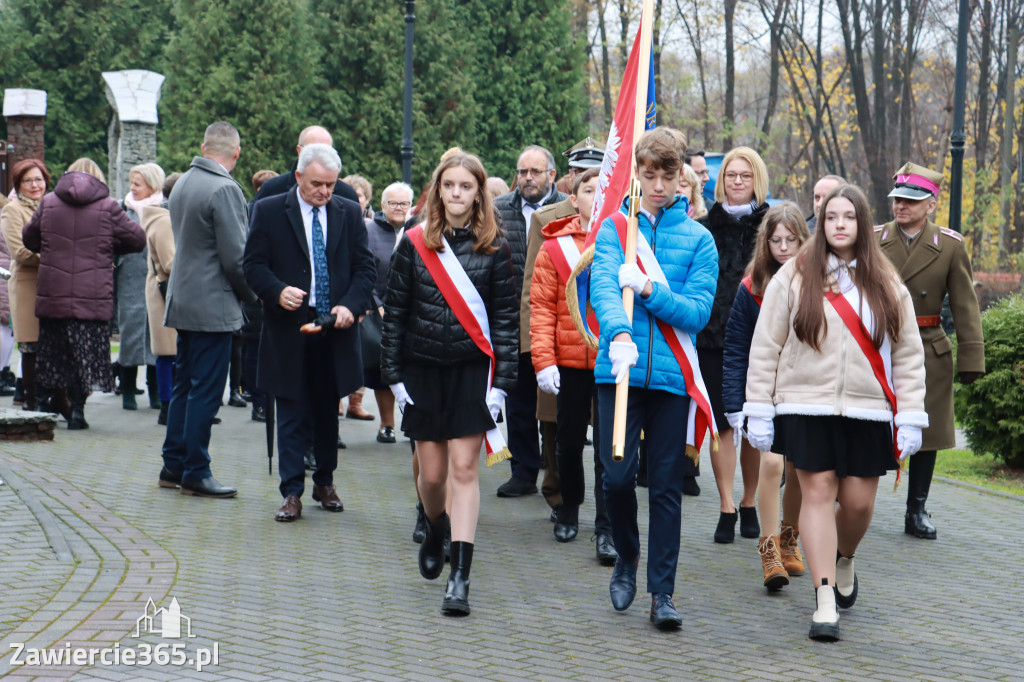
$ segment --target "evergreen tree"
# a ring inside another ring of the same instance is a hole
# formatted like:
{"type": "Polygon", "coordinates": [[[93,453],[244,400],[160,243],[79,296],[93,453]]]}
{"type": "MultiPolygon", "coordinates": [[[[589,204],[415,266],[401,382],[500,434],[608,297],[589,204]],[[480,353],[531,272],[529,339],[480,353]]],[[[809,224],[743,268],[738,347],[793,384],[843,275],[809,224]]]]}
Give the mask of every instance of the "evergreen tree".
{"type": "Polygon", "coordinates": [[[280,0],[270,3],[254,0],[224,0],[214,3],[203,0],[176,0],[174,6],[175,30],[165,52],[170,68],[161,98],[160,159],[167,172],[186,170],[192,158],[198,154],[206,126],[222,119],[233,124],[240,132],[242,153],[233,175],[251,196],[251,176],[257,170],[266,168],[285,173],[294,161],[294,145],[300,131],[309,123],[311,109],[317,95],[314,65],[318,53],[314,42],[309,40],[306,18],[301,0],[280,0]]]}
{"type": "MultiPolygon", "coordinates": [[[[400,3],[370,3],[353,0],[315,0],[310,4],[315,41],[331,47],[323,52],[319,71],[322,90],[314,120],[330,130],[344,162],[343,174],[358,173],[368,178],[375,187],[375,204],[379,206],[380,189],[401,179],[401,156],[404,74],[404,6],[400,3]]],[[[442,152],[452,145],[474,149],[478,110],[473,99],[471,83],[462,68],[463,55],[454,14],[455,0],[437,0],[417,3],[415,28],[413,130],[414,140],[413,183],[417,191],[425,185],[442,152]]]]}
{"type": "Polygon", "coordinates": [[[511,179],[520,150],[528,144],[540,144],[552,150],[560,164],[560,171],[566,170],[559,153],[586,135],[584,119],[586,103],[583,45],[573,37],[571,7],[565,0],[469,0],[459,4],[458,24],[462,26],[463,36],[459,43],[461,53],[465,55],[474,85],[473,95],[480,108],[478,143],[489,173],[511,179]]]}
{"type": "Polygon", "coordinates": [[[105,85],[100,72],[125,69],[145,69],[163,73],[162,50],[169,28],[170,0],[91,0],[80,2],[61,0],[8,0],[0,11],[0,79],[4,88],[26,88],[44,90],[48,93],[46,124],[46,158],[52,169],[61,170],[78,157],[89,156],[103,168],[107,166],[107,131],[113,113],[105,95],[105,85]]]}

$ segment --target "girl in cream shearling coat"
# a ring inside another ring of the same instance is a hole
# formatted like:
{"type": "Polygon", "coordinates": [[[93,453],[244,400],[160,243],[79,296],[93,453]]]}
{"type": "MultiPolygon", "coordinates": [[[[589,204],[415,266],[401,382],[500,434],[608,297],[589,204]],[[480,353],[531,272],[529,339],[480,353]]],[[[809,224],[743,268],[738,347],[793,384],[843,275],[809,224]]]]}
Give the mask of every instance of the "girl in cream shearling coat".
{"type": "Polygon", "coordinates": [[[800,522],[806,555],[816,589],[817,605],[808,636],[829,642],[839,638],[837,605],[848,609],[856,602],[858,586],[852,558],[870,524],[879,477],[920,448],[922,427],[926,428],[924,354],[909,293],[873,238],[870,213],[864,192],[852,185],[839,185],[823,201],[818,218],[819,229],[798,256],[784,265],[767,286],[751,347],[744,412],[748,420],[748,438],[756,448],[768,449],[778,428],[788,458],[794,462],[803,495],[800,522]],[[881,358],[896,404],[890,404],[865,352],[832,303],[825,298],[838,293],[857,313],[874,355],[881,358]],[[895,446],[891,428],[898,427],[895,446]]]}

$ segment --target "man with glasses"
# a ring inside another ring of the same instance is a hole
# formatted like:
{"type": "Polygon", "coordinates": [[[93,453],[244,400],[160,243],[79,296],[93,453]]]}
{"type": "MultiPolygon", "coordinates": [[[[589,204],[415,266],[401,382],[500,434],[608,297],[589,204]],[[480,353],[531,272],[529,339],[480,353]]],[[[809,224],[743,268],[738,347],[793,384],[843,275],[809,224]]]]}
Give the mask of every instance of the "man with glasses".
{"type": "Polygon", "coordinates": [[[888,196],[891,200],[895,220],[874,228],[882,250],[898,270],[913,300],[919,330],[925,349],[926,388],[925,407],[929,417],[929,427],[924,429],[921,449],[910,458],[904,533],[923,539],[936,539],[937,532],[925,508],[938,450],[953,448],[955,444],[953,392],[953,346],[940,325],[940,313],[947,293],[957,335],[957,369],[962,384],[970,384],[985,372],[984,345],[979,306],[973,284],[972,265],[961,234],[937,225],[929,219],[937,207],[937,198],[943,178],[942,174],[909,162],[893,175],[894,187],[888,196]]]}
{"type": "Polygon", "coordinates": [[[688,148],[684,157],[684,163],[691,166],[697,175],[700,181],[700,193],[703,194],[705,185],[709,181],[710,177],[705,156],[706,153],[704,149],[696,148],[688,148]]]}
{"type": "MultiPolygon", "coordinates": [[[[528,238],[527,228],[535,211],[542,207],[566,200],[567,196],[554,188],[556,172],[554,157],[550,151],[538,145],[529,145],[520,153],[516,170],[516,189],[495,199],[495,206],[511,249],[516,278],[517,292],[529,291],[530,282],[524,280],[528,238]]],[[[537,384],[530,351],[520,353],[517,386],[506,396],[508,443],[511,454],[511,478],[497,490],[498,497],[516,497],[535,494],[537,490],[536,482],[541,463],[537,409],[537,384]]]]}

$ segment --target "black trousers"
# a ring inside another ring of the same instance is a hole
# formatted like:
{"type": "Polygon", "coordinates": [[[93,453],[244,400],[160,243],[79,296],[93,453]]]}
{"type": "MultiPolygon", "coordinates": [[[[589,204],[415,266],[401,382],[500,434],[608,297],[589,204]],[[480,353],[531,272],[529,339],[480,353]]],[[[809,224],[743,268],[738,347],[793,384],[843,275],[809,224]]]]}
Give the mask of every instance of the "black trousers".
{"type": "Polygon", "coordinates": [[[508,444],[511,455],[511,470],[512,476],[536,483],[541,464],[539,433],[539,423],[536,417],[538,387],[530,353],[522,353],[519,357],[518,379],[515,388],[506,395],[506,408],[508,444]]]}
{"type": "Polygon", "coordinates": [[[337,464],[338,415],[337,407],[340,398],[335,380],[334,365],[330,344],[330,332],[303,337],[306,345],[303,366],[296,369],[295,380],[301,385],[298,399],[276,397],[277,413],[280,487],[281,496],[295,495],[301,497],[304,490],[305,469],[304,454],[311,435],[317,468],[313,475],[313,485],[324,486],[333,484],[333,474],[337,464]]]}
{"type": "MultiPolygon", "coordinates": [[[[556,453],[562,498],[562,504],[578,507],[583,502],[585,495],[583,452],[593,404],[593,413],[597,415],[596,396],[593,371],[559,366],[560,386],[557,398],[557,421],[556,453]]],[[[601,534],[611,534],[611,528],[606,511],[603,484],[604,467],[600,457],[600,435],[599,420],[594,420],[595,517],[595,532],[601,534]]]]}

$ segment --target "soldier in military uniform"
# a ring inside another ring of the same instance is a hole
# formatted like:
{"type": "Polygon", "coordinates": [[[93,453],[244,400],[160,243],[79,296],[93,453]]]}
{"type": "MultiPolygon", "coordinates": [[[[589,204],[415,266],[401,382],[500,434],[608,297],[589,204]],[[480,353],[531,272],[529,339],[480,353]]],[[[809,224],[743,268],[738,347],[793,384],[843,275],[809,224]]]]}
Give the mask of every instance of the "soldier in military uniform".
{"type": "Polygon", "coordinates": [[[913,163],[906,163],[894,176],[894,188],[890,194],[895,220],[874,228],[882,249],[900,273],[913,300],[925,352],[926,382],[926,409],[931,424],[924,430],[921,450],[910,458],[905,532],[919,538],[935,539],[937,534],[925,507],[938,450],[955,446],[953,411],[953,370],[952,345],[939,323],[944,299],[947,293],[958,340],[957,364],[961,383],[968,384],[984,373],[984,346],[979,307],[973,283],[972,266],[961,235],[945,227],[939,227],[928,218],[936,208],[942,175],[913,163]]]}
{"type": "MultiPolygon", "coordinates": [[[[536,259],[543,242],[542,228],[553,220],[575,215],[577,211],[567,197],[562,201],[538,208],[531,217],[528,235],[528,241],[520,315],[521,326],[520,351],[524,353],[530,351],[530,306],[529,291],[536,259]]],[[[557,508],[561,501],[561,496],[556,458],[556,426],[557,398],[538,389],[537,418],[541,421],[542,448],[545,467],[541,491],[552,510],[551,517],[554,522],[557,508]]],[[[602,564],[611,565],[617,557],[611,537],[611,529],[604,508],[603,491],[600,484],[601,467],[599,459],[595,454],[595,466],[596,470],[595,501],[598,517],[595,521],[595,537],[597,558],[602,564]]],[[[604,145],[588,137],[562,153],[568,159],[570,187],[574,182],[577,174],[591,168],[598,168],[602,165],[604,156],[604,145]]]]}

